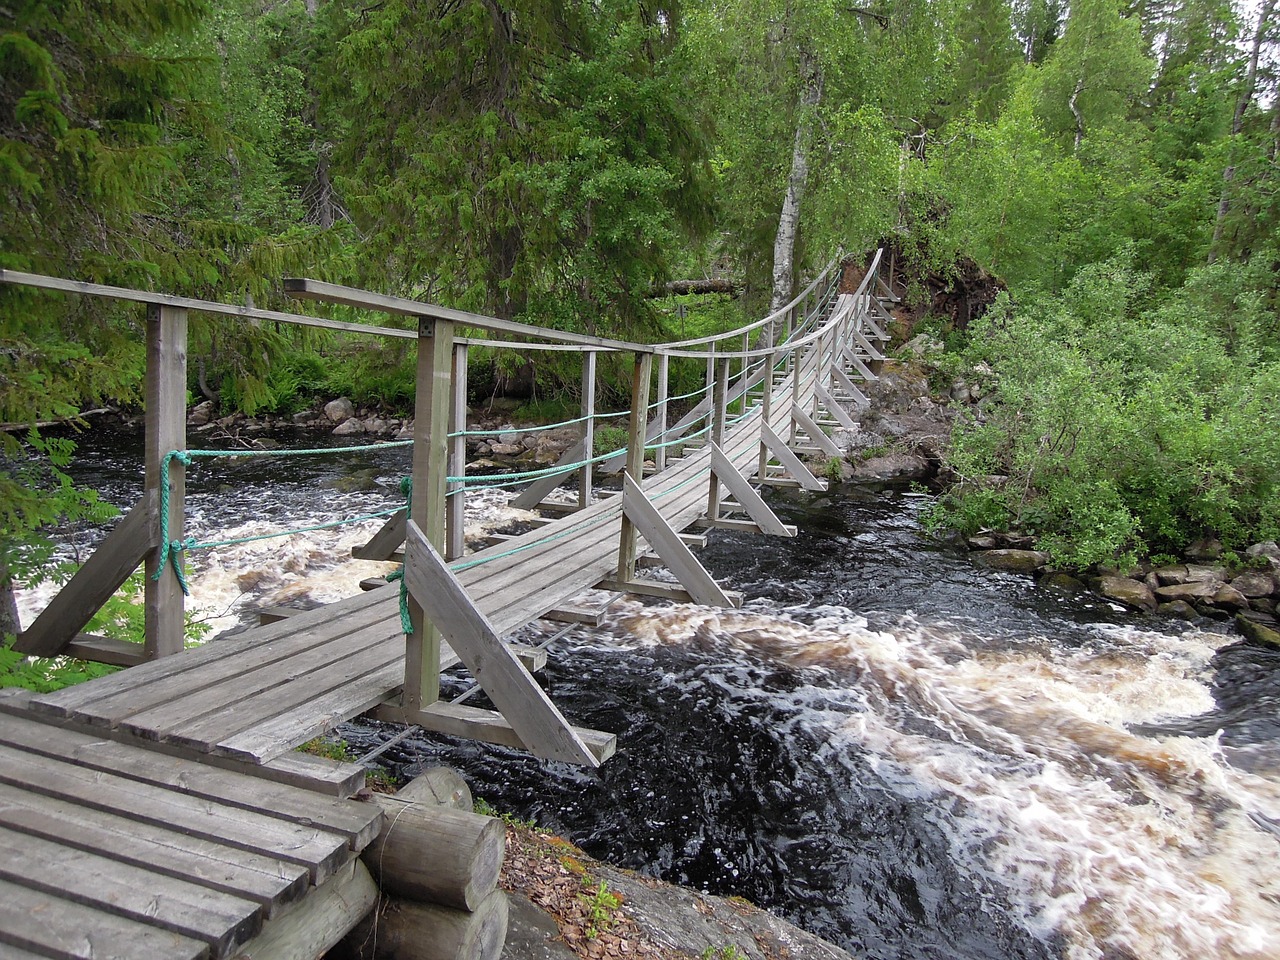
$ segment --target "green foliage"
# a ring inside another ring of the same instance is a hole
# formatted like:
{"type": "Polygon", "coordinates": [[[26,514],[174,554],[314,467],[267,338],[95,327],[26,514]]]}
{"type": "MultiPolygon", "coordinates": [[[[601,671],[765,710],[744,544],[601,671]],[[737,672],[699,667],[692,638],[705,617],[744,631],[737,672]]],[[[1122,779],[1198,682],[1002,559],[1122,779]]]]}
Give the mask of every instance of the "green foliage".
{"type": "Polygon", "coordinates": [[[609,890],[606,881],[602,879],[596,887],[591,888],[589,893],[579,894],[579,900],[587,907],[587,924],[585,930],[588,939],[595,939],[600,933],[608,930],[614,922],[614,912],[621,906],[621,898],[609,890]]]}
{"type": "Polygon", "coordinates": [[[1212,531],[1234,546],[1273,536],[1280,530],[1279,483],[1273,464],[1280,453],[1280,366],[1273,357],[1241,345],[1259,343],[1255,330],[1267,328],[1264,316],[1246,311],[1228,329],[1206,322],[1202,304],[1227,290],[1248,305],[1247,271],[1213,268],[1197,273],[1185,289],[1169,296],[1153,296],[1150,276],[1136,273],[1121,258],[1080,272],[1063,294],[1015,311],[1007,302],[977,325],[967,362],[988,362],[996,373],[995,394],[985,423],[961,422],[948,461],[960,480],[938,503],[935,519],[965,531],[1012,525],[1036,536],[1060,564],[1082,567],[1101,562],[1127,563],[1148,552],[1177,553],[1194,538],[1212,531]]]}
{"type": "Polygon", "coordinates": [[[705,948],[699,956],[701,960],[746,960],[746,956],[735,944],[728,944],[718,948],[710,947],[705,948]]]}
{"type": "Polygon", "coordinates": [[[536,829],[536,822],[531,819],[522,819],[509,812],[502,812],[493,807],[489,802],[482,798],[476,797],[473,802],[473,812],[479,815],[498,818],[508,825],[525,829],[536,829]]]}
{"type": "Polygon", "coordinates": [[[593,435],[593,456],[600,456],[626,450],[629,440],[629,432],[625,427],[609,426],[596,426],[593,435]]]}

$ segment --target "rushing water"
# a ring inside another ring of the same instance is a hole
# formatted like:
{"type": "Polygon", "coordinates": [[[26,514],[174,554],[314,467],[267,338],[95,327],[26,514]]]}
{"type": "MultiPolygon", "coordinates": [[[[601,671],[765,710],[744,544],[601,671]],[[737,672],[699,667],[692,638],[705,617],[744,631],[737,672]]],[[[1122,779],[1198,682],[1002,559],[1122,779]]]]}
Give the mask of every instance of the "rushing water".
{"type": "MultiPolygon", "coordinates": [[[[963,556],[922,540],[916,523],[924,499],[901,491],[775,496],[775,509],[802,530],[792,541],[716,533],[701,559],[748,598],[741,611],[619,602],[604,629],[575,629],[555,642],[544,683],[573,722],[619,733],[620,753],[597,772],[537,761],[513,750],[415,737],[393,746],[383,759],[402,772],[445,761],[466,771],[478,796],[572,838],[590,853],[655,875],[763,904],[860,955],[879,958],[1280,958],[1280,654],[1205,628],[1130,615],[1094,598],[1043,591],[1025,577],[976,570],[963,556]]],[[[361,459],[221,463],[192,471],[189,513],[199,535],[229,539],[285,524],[314,523],[394,505],[407,454],[383,450],[361,459]]],[[[206,551],[193,559],[194,606],[223,626],[260,604],[333,600],[382,565],[344,560],[377,521],[350,528],[206,551]]],[[[137,480],[120,482],[120,466],[136,474],[136,452],[113,457],[97,450],[88,478],[126,501],[137,480]]],[[[344,732],[361,749],[376,745],[393,730],[353,723],[344,732]]],[[[502,518],[496,496],[478,500],[475,523],[502,518]]]]}

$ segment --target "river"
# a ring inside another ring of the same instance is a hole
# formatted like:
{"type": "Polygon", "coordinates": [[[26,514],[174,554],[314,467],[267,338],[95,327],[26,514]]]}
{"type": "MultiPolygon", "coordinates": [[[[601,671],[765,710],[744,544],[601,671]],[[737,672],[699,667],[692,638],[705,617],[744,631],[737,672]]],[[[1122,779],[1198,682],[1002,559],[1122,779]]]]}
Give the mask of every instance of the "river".
{"type": "MultiPolygon", "coordinates": [[[[555,642],[544,684],[574,723],[618,733],[620,753],[597,772],[537,761],[512,750],[424,737],[398,742],[381,759],[399,774],[443,761],[464,770],[477,797],[569,837],[595,856],[676,882],[757,902],[858,955],[874,958],[1197,958],[1280,958],[1280,651],[1245,644],[1216,626],[1135,616],[1095,598],[1041,590],[1028,578],[976,569],[963,555],[921,537],[918,520],[926,499],[907,490],[845,490],[830,495],[774,494],[772,504],[801,534],[790,541],[715,531],[701,557],[712,573],[747,596],[740,611],[620,601],[603,629],[576,628],[555,642]]],[[[202,462],[189,474],[189,527],[203,539],[232,540],[286,525],[310,525],[396,505],[408,452],[385,449],[357,456],[202,462]]],[[[371,519],[352,526],[200,551],[191,558],[192,608],[216,632],[248,619],[259,605],[324,603],[354,592],[358,579],[390,568],[348,556],[379,524],[371,519]]],[[[125,506],[140,488],[137,448],[104,438],[84,444],[76,475],[125,506]]],[[[499,493],[476,498],[468,523],[494,524],[507,518],[499,493]]],[[[370,749],[395,730],[358,722],[342,732],[359,749],[370,749]]],[[[63,548],[82,551],[99,533],[67,530],[63,548]]],[[[48,597],[40,590],[21,594],[25,623],[48,597]]]]}

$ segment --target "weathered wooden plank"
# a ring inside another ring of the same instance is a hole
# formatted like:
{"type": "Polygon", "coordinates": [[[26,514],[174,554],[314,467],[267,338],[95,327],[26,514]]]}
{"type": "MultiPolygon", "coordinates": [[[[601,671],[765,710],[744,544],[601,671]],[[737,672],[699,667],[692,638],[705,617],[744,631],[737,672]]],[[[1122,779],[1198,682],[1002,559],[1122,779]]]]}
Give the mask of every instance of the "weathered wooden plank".
{"type": "MultiPolygon", "coordinates": [[[[534,481],[510,502],[511,506],[520,509],[533,509],[539,506],[548,494],[562,484],[575,472],[567,468],[564,472],[549,474],[534,481]]],[[[567,465],[579,462],[585,458],[586,445],[580,440],[562,454],[555,466],[567,465]]]]}
{"type": "Polygon", "coordinates": [[[65,899],[57,895],[0,880],[0,943],[37,952],[40,956],[62,960],[101,960],[106,957],[124,960],[205,960],[210,952],[206,943],[142,923],[118,917],[65,899]]]}
{"type": "Polygon", "coordinates": [[[156,706],[119,720],[120,727],[141,737],[159,739],[180,734],[180,742],[190,745],[215,742],[265,719],[321,695],[358,676],[403,656],[403,638],[397,617],[388,617],[351,635],[341,643],[329,643],[313,653],[306,650],[289,660],[215,681],[211,678],[203,687],[166,698],[156,706]]]}
{"type": "Polygon", "coordinates": [[[858,430],[858,424],[852,419],[844,408],[831,394],[820,381],[814,390],[819,401],[839,426],[849,430],[858,430]]]}
{"type": "Polygon", "coordinates": [[[235,960],[311,960],[322,957],[366,915],[375,907],[379,896],[378,889],[364,864],[357,859],[340,869],[339,873],[314,891],[295,909],[266,923],[259,934],[236,951],[235,960]]]}
{"type": "MultiPolygon", "coordinates": [[[[147,364],[145,408],[145,486],[149,501],[161,509],[160,489],[165,480],[162,471],[163,460],[170,451],[186,449],[186,373],[187,313],[185,309],[151,305],[147,308],[147,364]]],[[[158,512],[153,519],[156,529],[153,541],[157,544],[147,559],[144,591],[146,652],[149,659],[154,659],[180,652],[185,644],[184,604],[185,596],[174,569],[160,569],[161,547],[159,529],[160,518],[158,512]]],[[[181,540],[183,535],[185,467],[174,459],[168,468],[168,537],[171,542],[181,540]]],[[[176,559],[183,562],[180,552],[176,559]]]]}
{"type": "Polygon", "coordinates": [[[869,358],[873,361],[882,361],[886,359],[883,353],[864,335],[856,329],[852,331],[852,337],[866,352],[869,358]]]}
{"type": "Polygon", "coordinates": [[[0,714],[0,742],[33,755],[48,756],[89,769],[160,786],[185,794],[212,799],[230,806],[263,812],[283,820],[320,827],[346,836],[354,849],[362,849],[379,833],[379,818],[362,804],[327,799],[311,792],[210,767],[197,761],[158,755],[147,750],[95,737],[72,729],[21,719],[9,714],[0,714]]]}
{"type": "Polygon", "coordinates": [[[196,649],[185,651],[182,656],[150,663],[88,683],[69,687],[32,698],[32,709],[60,716],[89,715],[108,698],[120,694],[136,697],[146,686],[198,668],[208,668],[212,663],[236,658],[237,665],[243,656],[258,656],[260,662],[272,662],[292,655],[299,646],[317,642],[323,636],[341,636],[357,628],[351,625],[363,615],[377,615],[386,609],[385,601],[398,595],[398,584],[376,591],[362,594],[304,613],[290,622],[277,623],[234,638],[208,643],[196,649]]]}
{"type": "Polygon", "coordinates": [[[311,884],[307,868],[160,827],[45,796],[31,794],[11,786],[0,783],[0,826],[146,869],[161,876],[178,878],[258,903],[269,914],[304,895],[311,884]]]}
{"type": "Polygon", "coordinates": [[[761,437],[772,454],[801,486],[811,491],[825,491],[826,486],[812,474],[799,458],[792,452],[784,441],[767,425],[761,425],[761,437]]]}
{"type": "Polygon", "coordinates": [[[863,361],[852,347],[846,346],[842,351],[842,356],[858,373],[866,382],[877,382],[879,378],[863,361]]]}
{"type": "Polygon", "coordinates": [[[130,667],[146,662],[145,648],[140,644],[114,638],[82,633],[76,636],[63,651],[66,656],[115,666],[130,667]]]}
{"type": "Polygon", "coordinates": [[[400,692],[403,679],[403,660],[396,659],[374,672],[363,675],[345,687],[311,701],[306,708],[283,713],[217,743],[214,749],[219,753],[260,763],[281,755],[284,751],[330,731],[339,724],[368,710],[400,692]]]}
{"type": "MultiPolygon", "coordinates": [[[[733,606],[727,596],[672,528],[662,514],[648,499],[639,485],[628,474],[624,479],[623,510],[689,593],[700,603],[715,606],[733,606]]],[[[619,581],[635,580],[633,575],[627,578],[619,577],[619,581]]]]}
{"type": "Polygon", "coordinates": [[[150,498],[144,497],[120,522],[32,624],[15,642],[14,649],[29,655],[47,657],[59,654],[84,628],[103,605],[143,561],[146,555],[156,544],[150,512],[152,505],[150,498]]]}
{"type": "Polygon", "coordinates": [[[781,536],[795,536],[795,528],[784,525],[755,489],[750,484],[748,480],[739,473],[733,464],[718,446],[713,446],[711,451],[712,469],[734,496],[748,516],[766,533],[781,536]]]}
{"type": "MultiPolygon", "coordinates": [[[[639,483],[643,476],[644,451],[647,435],[647,425],[646,421],[652,365],[652,354],[636,354],[634,365],[631,404],[632,415],[627,446],[626,473],[639,483]]],[[[637,540],[635,527],[624,509],[620,528],[617,573],[619,579],[626,580],[634,578],[637,540]]]]}
{"type": "MultiPolygon", "coordinates": [[[[449,418],[452,437],[448,438],[447,464],[446,475],[463,477],[466,464],[466,446],[468,359],[467,344],[455,341],[453,347],[449,418]]],[[[445,502],[445,556],[451,560],[463,556],[465,547],[465,486],[460,482],[447,483],[445,502]]]]}
{"type": "Polygon", "coordinates": [[[410,590],[498,708],[510,722],[525,746],[538,756],[595,766],[600,763],[534,680],[502,642],[413,520],[408,525],[406,579],[410,590]]]}
{"type": "Polygon", "coordinates": [[[814,421],[810,415],[802,408],[798,406],[793,406],[791,412],[793,420],[819,449],[831,457],[838,457],[842,455],[840,448],[834,442],[814,421]]]}
{"type": "Polygon", "coordinates": [[[0,860],[0,879],[108,913],[204,942],[218,958],[226,955],[232,947],[247,940],[261,927],[263,916],[258,903],[171,877],[160,877],[146,869],[0,827],[0,844],[6,853],[0,860]]]}
{"type": "Polygon", "coordinates": [[[356,559],[379,560],[388,560],[404,542],[406,511],[400,510],[390,516],[368,542],[352,550],[352,557],[356,559]]]}
{"type": "Polygon", "coordinates": [[[862,391],[837,364],[830,368],[831,378],[854,399],[857,404],[864,406],[868,405],[870,401],[862,391]]]}
{"type": "Polygon", "coordinates": [[[347,837],[316,828],[290,824],[259,813],[233,808],[207,799],[187,796],[160,787],[92,771],[45,757],[34,758],[7,746],[0,746],[0,782],[96,809],[185,832],[242,849],[299,864],[310,870],[313,882],[321,882],[349,856],[347,837]]]}
{"type": "Polygon", "coordinates": [[[586,508],[592,502],[593,482],[593,472],[592,455],[594,451],[597,355],[595,351],[585,351],[582,360],[582,397],[581,402],[582,432],[581,447],[588,454],[580,459],[583,464],[579,472],[578,508],[586,508]]]}
{"type": "MultiPolygon", "coordinates": [[[[372,711],[375,718],[389,722],[412,723],[434,732],[508,746],[518,749],[528,749],[510,722],[501,713],[455,704],[438,703],[411,715],[396,705],[386,705],[372,711]]],[[[617,739],[615,734],[578,727],[571,727],[575,734],[587,747],[600,764],[616,753],[617,739]]]]}

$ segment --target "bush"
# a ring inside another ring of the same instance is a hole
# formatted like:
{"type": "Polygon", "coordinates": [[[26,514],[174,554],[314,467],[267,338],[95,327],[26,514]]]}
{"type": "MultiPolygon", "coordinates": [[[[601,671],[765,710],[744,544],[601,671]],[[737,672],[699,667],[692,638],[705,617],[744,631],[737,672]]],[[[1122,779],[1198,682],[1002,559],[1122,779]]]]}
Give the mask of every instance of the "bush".
{"type": "Polygon", "coordinates": [[[1186,287],[1161,300],[1151,296],[1149,278],[1131,271],[1123,257],[1082,270],[1062,295],[1017,310],[1006,300],[974,326],[965,363],[988,362],[998,375],[985,423],[963,422],[956,427],[948,460],[959,481],[938,501],[930,521],[969,533],[982,527],[1015,527],[1035,535],[1057,562],[1081,568],[1099,562],[1128,562],[1152,552],[1180,553],[1189,541],[1212,532],[1230,546],[1275,536],[1280,522],[1280,480],[1280,364],[1258,346],[1267,322],[1238,272],[1214,268],[1210,275],[1194,275],[1186,287]],[[1205,308],[1231,279],[1239,284],[1232,302],[1242,309],[1230,324],[1210,316],[1205,308]]]}

